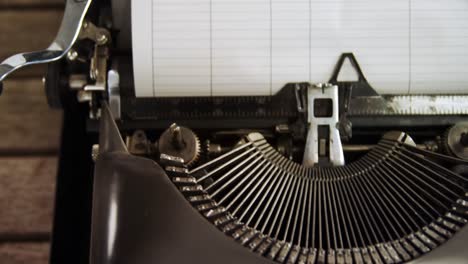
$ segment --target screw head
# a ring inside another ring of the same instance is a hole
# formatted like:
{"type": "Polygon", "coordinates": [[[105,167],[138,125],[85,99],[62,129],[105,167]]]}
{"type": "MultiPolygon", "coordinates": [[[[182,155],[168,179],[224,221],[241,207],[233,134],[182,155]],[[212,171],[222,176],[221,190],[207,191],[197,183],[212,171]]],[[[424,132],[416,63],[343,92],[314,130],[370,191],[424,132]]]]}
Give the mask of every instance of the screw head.
{"type": "Polygon", "coordinates": [[[97,41],[99,45],[103,45],[107,43],[108,42],[108,38],[105,34],[101,33],[97,36],[97,41]]]}
{"type": "Polygon", "coordinates": [[[67,54],[67,59],[70,61],[75,61],[78,57],[78,55],[77,51],[76,51],[72,49],[73,50],[70,50],[67,54]]]}

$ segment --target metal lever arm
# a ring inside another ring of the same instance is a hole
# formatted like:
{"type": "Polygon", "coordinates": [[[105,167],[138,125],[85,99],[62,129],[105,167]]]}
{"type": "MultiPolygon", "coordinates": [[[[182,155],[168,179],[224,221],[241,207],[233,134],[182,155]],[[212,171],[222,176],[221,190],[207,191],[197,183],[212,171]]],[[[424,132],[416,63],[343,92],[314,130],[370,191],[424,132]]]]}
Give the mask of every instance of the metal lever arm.
{"type": "Polygon", "coordinates": [[[70,49],[77,39],[81,29],[84,18],[92,0],[67,0],[64,16],[58,33],[55,39],[46,50],[24,53],[13,55],[0,64],[0,88],[1,86],[1,82],[9,75],[18,69],[28,65],[48,63],[62,58],[70,49]]]}

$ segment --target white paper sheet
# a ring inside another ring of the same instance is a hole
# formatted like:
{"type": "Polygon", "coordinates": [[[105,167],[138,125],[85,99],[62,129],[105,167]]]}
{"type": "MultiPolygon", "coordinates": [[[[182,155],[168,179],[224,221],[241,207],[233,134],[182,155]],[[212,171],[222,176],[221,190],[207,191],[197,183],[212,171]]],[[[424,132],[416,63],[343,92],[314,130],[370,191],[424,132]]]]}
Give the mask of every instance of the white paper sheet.
{"type": "MultiPolygon", "coordinates": [[[[369,82],[380,93],[468,93],[468,1],[463,0],[239,0],[132,0],[133,53],[136,96],[141,97],[245,95],[272,95],[289,82],[327,82],[337,61],[342,52],[353,52],[369,82]]],[[[354,71],[346,67],[340,76],[342,80],[354,79],[354,71]]]]}

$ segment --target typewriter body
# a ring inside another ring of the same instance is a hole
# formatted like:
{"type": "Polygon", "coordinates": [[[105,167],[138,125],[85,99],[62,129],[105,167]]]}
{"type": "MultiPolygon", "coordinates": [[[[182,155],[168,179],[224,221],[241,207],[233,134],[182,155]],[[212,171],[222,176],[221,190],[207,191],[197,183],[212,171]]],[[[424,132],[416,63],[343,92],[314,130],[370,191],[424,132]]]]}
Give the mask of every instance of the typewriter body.
{"type": "Polygon", "coordinates": [[[384,94],[377,92],[368,80],[357,55],[350,52],[336,54],[335,68],[321,84],[292,80],[272,95],[138,97],[136,93],[132,33],[131,1],[67,0],[62,26],[53,44],[43,51],[15,55],[0,64],[0,80],[4,80],[12,71],[31,64],[48,63],[48,71],[45,77],[45,90],[50,106],[63,109],[65,115],[57,189],[51,257],[51,263],[394,263],[468,263],[468,230],[465,226],[468,216],[468,86],[465,93],[441,94],[384,94]],[[339,75],[347,62],[358,77],[351,81],[340,80],[339,75]]]}

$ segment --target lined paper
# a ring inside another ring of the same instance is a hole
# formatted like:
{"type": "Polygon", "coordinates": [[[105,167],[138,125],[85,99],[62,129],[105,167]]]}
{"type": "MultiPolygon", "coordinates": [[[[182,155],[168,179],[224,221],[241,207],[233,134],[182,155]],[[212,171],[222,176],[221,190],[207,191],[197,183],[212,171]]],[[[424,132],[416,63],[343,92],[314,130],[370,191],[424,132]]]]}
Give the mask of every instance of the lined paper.
{"type": "MultiPolygon", "coordinates": [[[[286,0],[133,0],[132,5],[133,52],[136,95],[140,97],[264,95],[273,95],[288,82],[327,82],[340,55],[345,52],[353,52],[369,82],[381,94],[431,93],[467,93],[468,87],[468,1],[464,0],[286,0]]],[[[340,76],[341,80],[355,80],[355,74],[351,67],[344,67],[340,76]]]]}
{"type": "MultiPolygon", "coordinates": [[[[409,25],[408,0],[375,1],[343,0],[335,0],[321,1],[313,0],[311,10],[312,30],[312,39],[317,40],[312,42],[312,80],[328,80],[335,65],[337,56],[344,52],[353,52],[369,82],[378,92],[404,93],[408,92],[409,72],[409,25]]],[[[347,81],[355,75],[354,71],[342,75],[347,81]]]]}
{"type": "Polygon", "coordinates": [[[468,1],[464,0],[447,0],[441,1],[411,0],[411,7],[411,82],[410,91],[414,93],[423,93],[427,87],[433,88],[435,93],[439,90],[449,93],[468,93],[468,1]]]}
{"type": "Polygon", "coordinates": [[[218,0],[212,2],[212,95],[216,96],[236,94],[254,95],[261,94],[270,94],[271,59],[270,52],[270,31],[271,27],[270,22],[270,0],[218,0]]]}

